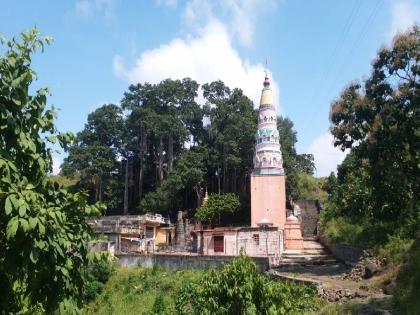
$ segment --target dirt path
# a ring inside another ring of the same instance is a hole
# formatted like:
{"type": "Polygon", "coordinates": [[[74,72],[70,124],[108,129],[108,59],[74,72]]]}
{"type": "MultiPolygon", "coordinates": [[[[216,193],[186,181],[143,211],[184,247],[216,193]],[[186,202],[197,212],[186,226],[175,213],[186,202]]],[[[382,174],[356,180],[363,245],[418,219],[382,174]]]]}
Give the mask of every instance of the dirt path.
{"type": "Polygon", "coordinates": [[[314,283],[318,286],[319,294],[331,303],[338,304],[346,304],[351,305],[352,310],[342,314],[394,314],[389,310],[391,296],[384,294],[378,284],[378,278],[374,277],[370,279],[363,279],[359,281],[350,280],[348,279],[344,280],[343,277],[349,272],[350,268],[342,264],[337,263],[330,265],[319,265],[295,266],[288,268],[274,269],[269,271],[270,274],[276,277],[295,280],[303,282],[310,282],[314,283]]]}

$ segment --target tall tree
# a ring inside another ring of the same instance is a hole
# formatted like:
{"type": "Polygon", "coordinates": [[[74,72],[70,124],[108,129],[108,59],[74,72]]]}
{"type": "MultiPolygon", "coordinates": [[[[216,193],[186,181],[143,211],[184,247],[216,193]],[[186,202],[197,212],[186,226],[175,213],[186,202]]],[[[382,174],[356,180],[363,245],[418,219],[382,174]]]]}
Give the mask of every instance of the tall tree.
{"type": "Polygon", "coordinates": [[[124,141],[124,121],[122,111],[118,106],[112,104],[104,105],[88,115],[88,120],[83,131],[77,133],[76,142],[70,147],[68,157],[66,157],[62,166],[62,173],[69,176],[79,175],[81,179],[83,186],[87,188],[93,185],[94,189],[93,200],[103,202],[111,208],[117,207],[120,202],[121,197],[118,191],[110,191],[104,199],[104,192],[107,192],[106,187],[110,187],[113,185],[112,181],[119,181],[114,174],[118,174],[118,170],[120,166],[118,162],[119,157],[123,155],[127,158],[124,141]]]}
{"type": "Polygon", "coordinates": [[[205,111],[210,123],[208,127],[208,145],[213,149],[211,159],[213,172],[216,176],[218,186],[216,191],[231,192],[246,192],[249,176],[252,171],[252,163],[254,148],[254,136],[256,131],[257,119],[257,115],[251,100],[243,94],[242,90],[238,89],[231,90],[220,81],[216,81],[202,86],[203,94],[206,100],[205,111]],[[242,185],[238,187],[238,179],[242,185]]]}
{"type": "Polygon", "coordinates": [[[89,226],[85,222],[86,215],[99,213],[97,206],[88,206],[83,193],[71,194],[47,177],[52,168],[52,157],[47,142],[57,142],[65,149],[72,138],[71,134],[58,133],[54,124],[55,111],[46,105],[48,90],[43,87],[32,94],[33,89],[32,84],[37,76],[31,68],[32,53],[49,42],[49,38],[41,38],[37,30],[33,29],[21,34],[20,40],[14,39],[8,42],[5,53],[0,55],[0,232],[0,308],[2,314],[17,314],[52,313],[58,309],[70,312],[75,309],[74,303],[80,302],[83,287],[82,268],[88,264],[88,243],[91,239],[89,226]]]}
{"type": "Polygon", "coordinates": [[[148,188],[156,188],[167,176],[173,168],[174,163],[181,153],[186,141],[192,140],[192,144],[200,142],[203,137],[202,112],[195,100],[197,94],[198,84],[192,80],[187,78],[182,80],[172,80],[168,79],[154,85],[148,83],[131,85],[122,100],[122,107],[130,112],[128,118],[130,138],[137,140],[137,147],[133,145],[133,151],[138,157],[138,194],[137,203],[142,199],[146,179],[148,188]]]}
{"type": "Polygon", "coordinates": [[[296,200],[304,197],[299,189],[299,184],[300,178],[299,173],[305,173],[313,176],[315,166],[314,164],[313,155],[309,154],[298,154],[295,147],[297,140],[297,133],[293,128],[293,123],[288,117],[281,117],[277,117],[277,127],[279,132],[281,148],[283,158],[286,177],[286,194],[288,200],[296,200]]]}
{"type": "MultiPolygon", "coordinates": [[[[352,160],[345,161],[342,166],[343,174],[338,176],[339,185],[351,185],[345,195],[363,192],[363,204],[358,211],[362,213],[362,218],[373,218],[378,222],[386,222],[392,229],[397,228],[395,221],[400,226],[407,222],[420,221],[420,210],[418,200],[420,193],[420,133],[420,89],[420,31],[418,26],[406,33],[397,35],[393,41],[392,47],[381,49],[373,63],[372,75],[362,84],[354,82],[344,89],[339,99],[331,105],[331,131],[335,138],[335,145],[343,149],[350,148],[353,164],[358,164],[358,170],[346,168],[345,164],[352,160]]],[[[337,206],[349,213],[352,209],[337,198],[337,206]]],[[[411,232],[407,229],[407,233],[414,233],[415,226],[410,222],[411,232]]]]}

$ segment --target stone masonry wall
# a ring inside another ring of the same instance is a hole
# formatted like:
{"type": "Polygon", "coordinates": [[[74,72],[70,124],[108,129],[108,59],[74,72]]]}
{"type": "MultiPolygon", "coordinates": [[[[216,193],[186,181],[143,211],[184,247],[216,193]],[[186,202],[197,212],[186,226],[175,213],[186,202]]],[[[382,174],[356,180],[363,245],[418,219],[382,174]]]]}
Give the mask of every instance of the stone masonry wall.
{"type": "Polygon", "coordinates": [[[302,234],[303,237],[308,237],[317,235],[317,226],[319,213],[320,209],[319,202],[316,200],[299,200],[295,202],[299,207],[301,212],[299,218],[301,226],[302,234]]]}
{"type": "MultiPolygon", "coordinates": [[[[229,263],[234,257],[225,255],[221,256],[217,255],[185,255],[163,254],[148,255],[130,254],[118,255],[120,265],[128,267],[132,267],[139,266],[147,268],[151,268],[155,265],[161,266],[168,270],[179,269],[205,269],[210,267],[219,268],[225,263],[229,263]]],[[[269,261],[267,257],[250,257],[256,264],[260,271],[264,272],[269,269],[269,261]]]]}

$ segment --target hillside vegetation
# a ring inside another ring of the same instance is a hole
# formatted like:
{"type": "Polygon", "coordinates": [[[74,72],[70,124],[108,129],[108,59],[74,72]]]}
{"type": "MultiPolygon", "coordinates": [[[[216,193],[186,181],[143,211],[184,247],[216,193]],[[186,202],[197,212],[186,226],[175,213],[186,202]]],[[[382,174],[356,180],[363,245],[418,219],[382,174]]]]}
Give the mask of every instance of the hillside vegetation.
{"type": "Polygon", "coordinates": [[[205,271],[191,270],[183,270],[169,271],[156,267],[152,269],[138,268],[117,268],[103,288],[102,293],[92,302],[84,308],[83,314],[117,314],[230,314],[306,314],[317,310],[320,304],[316,297],[317,291],[314,286],[308,286],[287,281],[279,281],[273,280],[259,272],[254,262],[245,256],[240,256],[219,270],[210,269],[205,271]]]}

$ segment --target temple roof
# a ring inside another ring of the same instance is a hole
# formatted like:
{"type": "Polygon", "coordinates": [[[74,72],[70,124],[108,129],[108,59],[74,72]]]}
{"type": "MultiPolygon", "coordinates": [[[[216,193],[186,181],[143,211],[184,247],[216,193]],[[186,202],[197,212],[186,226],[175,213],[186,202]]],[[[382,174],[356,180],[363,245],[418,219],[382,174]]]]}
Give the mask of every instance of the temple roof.
{"type": "Polygon", "coordinates": [[[270,87],[270,83],[267,72],[263,83],[264,87],[262,91],[260,102],[260,105],[273,105],[273,98],[272,91],[270,87]]]}

